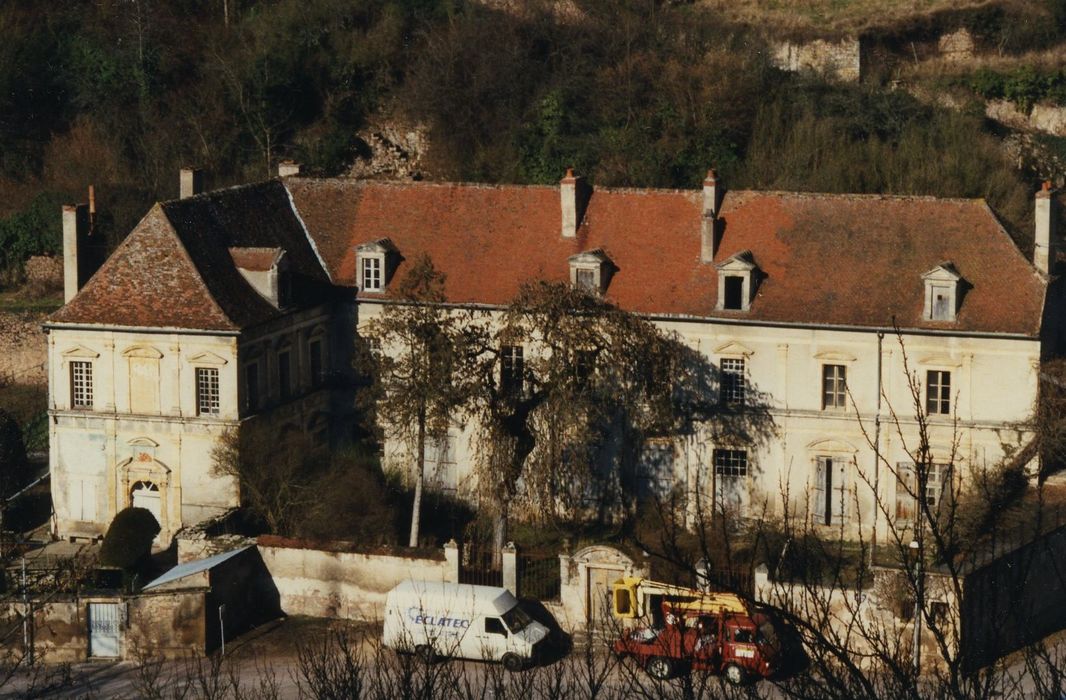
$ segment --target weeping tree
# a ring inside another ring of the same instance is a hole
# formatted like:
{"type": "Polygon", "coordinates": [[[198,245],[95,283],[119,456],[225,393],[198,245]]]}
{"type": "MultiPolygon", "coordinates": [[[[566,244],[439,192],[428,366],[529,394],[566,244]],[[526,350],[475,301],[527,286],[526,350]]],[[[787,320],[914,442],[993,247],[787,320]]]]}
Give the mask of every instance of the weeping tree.
{"type": "Polygon", "coordinates": [[[360,328],[361,338],[374,350],[360,354],[372,383],[362,395],[369,402],[384,437],[414,448],[414,491],[409,546],[418,546],[421,504],[425,475],[426,446],[439,446],[447,439],[449,428],[472,396],[475,360],[482,345],[480,327],[473,323],[469,315],[445,306],[444,275],[437,271],[429,257],[424,255],[417,259],[399,284],[395,303],[386,304],[380,314],[360,328]]]}
{"type": "Polygon", "coordinates": [[[579,516],[606,519],[625,513],[633,504],[632,476],[645,441],[655,435],[674,435],[693,430],[696,424],[720,415],[714,369],[697,353],[646,319],[620,309],[598,295],[564,283],[538,282],[524,285],[501,318],[481,356],[480,379],[472,410],[476,419],[477,473],[482,502],[492,515],[494,545],[497,552],[507,539],[507,524],[513,507],[522,506],[530,519],[579,516]]]}

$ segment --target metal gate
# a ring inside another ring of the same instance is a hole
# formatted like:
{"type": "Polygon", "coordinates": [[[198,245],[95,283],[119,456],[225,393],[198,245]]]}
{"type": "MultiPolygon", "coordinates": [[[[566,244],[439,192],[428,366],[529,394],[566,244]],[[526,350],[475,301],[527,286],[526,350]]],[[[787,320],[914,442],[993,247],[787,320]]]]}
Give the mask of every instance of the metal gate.
{"type": "Polygon", "coordinates": [[[89,655],[98,658],[115,658],[119,656],[120,646],[120,605],[115,603],[90,603],[88,614],[89,638],[89,655]]]}
{"type": "Polygon", "coordinates": [[[494,549],[489,542],[468,541],[463,543],[460,559],[460,583],[465,583],[494,586],[502,586],[503,579],[502,571],[498,566],[494,566],[494,549]]]}

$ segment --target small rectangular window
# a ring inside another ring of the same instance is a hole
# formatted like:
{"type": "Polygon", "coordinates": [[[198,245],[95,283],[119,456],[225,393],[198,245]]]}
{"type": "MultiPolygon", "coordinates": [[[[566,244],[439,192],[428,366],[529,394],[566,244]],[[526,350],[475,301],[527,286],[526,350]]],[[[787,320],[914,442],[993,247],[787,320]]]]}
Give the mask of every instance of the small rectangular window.
{"type": "Polygon", "coordinates": [[[245,406],[247,410],[252,411],[258,409],[260,402],[258,368],[258,363],[252,363],[245,366],[245,406]]]}
{"type": "Polygon", "coordinates": [[[932,320],[952,321],[955,317],[955,310],[953,306],[953,295],[951,287],[943,284],[931,284],[929,290],[931,307],[930,311],[932,320]]]}
{"type": "Polygon", "coordinates": [[[310,340],[308,348],[310,373],[310,383],[313,388],[318,388],[322,383],[323,378],[322,357],[322,344],[319,339],[310,340]]]}
{"type": "Polygon", "coordinates": [[[842,365],[823,365],[823,394],[822,409],[839,409],[846,408],[846,367],[842,365]]]}
{"type": "Polygon", "coordinates": [[[585,268],[585,269],[580,268],[575,270],[576,286],[580,289],[594,292],[599,291],[596,282],[596,275],[594,270],[585,268]]]}
{"type": "Polygon", "coordinates": [[[723,308],[729,310],[743,310],[743,286],[744,278],[740,276],[730,275],[725,277],[724,282],[724,299],[723,308]]]}
{"type": "Polygon", "coordinates": [[[523,392],[524,372],[524,358],[523,347],[519,345],[508,345],[501,348],[501,361],[500,390],[502,394],[509,396],[518,396],[523,392]]]}
{"type": "Polygon", "coordinates": [[[424,464],[424,476],[426,480],[440,490],[453,491],[457,488],[457,467],[455,451],[455,436],[447,435],[439,439],[427,438],[425,445],[424,464]]]}
{"type": "Polygon", "coordinates": [[[196,368],[197,408],[197,415],[217,416],[220,411],[219,370],[215,368],[196,368]]]}
{"type": "Polygon", "coordinates": [[[949,371],[935,370],[928,370],[927,374],[926,391],[926,409],[928,414],[948,415],[951,411],[951,376],[949,371]]]}
{"type": "Polygon", "coordinates": [[[288,400],[291,396],[292,392],[291,379],[290,352],[282,352],[277,355],[278,365],[278,377],[280,397],[282,401],[288,400]]]}
{"type": "Polygon", "coordinates": [[[900,462],[896,468],[896,501],[895,514],[897,520],[909,522],[914,519],[919,504],[918,500],[919,494],[934,513],[952,497],[952,466],[947,463],[931,463],[927,466],[925,484],[919,484],[918,471],[914,462],[900,462]]]}
{"type": "Polygon", "coordinates": [[[748,472],[747,454],[745,450],[735,449],[713,449],[713,456],[715,505],[720,509],[738,511],[742,508],[744,488],[748,472]]]}
{"type": "Polygon", "coordinates": [[[743,404],[745,400],[746,388],[745,359],[722,359],[720,365],[720,403],[725,404],[743,404]]]}
{"type": "Polygon", "coordinates": [[[381,291],[382,287],[382,280],[381,259],[377,257],[364,257],[362,260],[362,283],[364,291],[381,291]]]}
{"type": "Polygon", "coordinates": [[[92,363],[87,361],[71,361],[70,367],[71,404],[72,408],[84,409],[93,407],[93,386],[92,363]]]}

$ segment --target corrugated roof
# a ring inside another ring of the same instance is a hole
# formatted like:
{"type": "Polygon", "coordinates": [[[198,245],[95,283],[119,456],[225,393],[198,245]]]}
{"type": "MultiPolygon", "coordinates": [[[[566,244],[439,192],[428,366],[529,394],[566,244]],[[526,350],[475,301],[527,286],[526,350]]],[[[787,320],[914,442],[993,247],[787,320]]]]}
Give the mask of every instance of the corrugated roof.
{"type": "Polygon", "coordinates": [[[207,571],[252,547],[248,545],[237,549],[222,553],[203,559],[187,562],[171,569],[145,586],[142,590],[146,591],[178,580],[185,577],[207,571]]]}

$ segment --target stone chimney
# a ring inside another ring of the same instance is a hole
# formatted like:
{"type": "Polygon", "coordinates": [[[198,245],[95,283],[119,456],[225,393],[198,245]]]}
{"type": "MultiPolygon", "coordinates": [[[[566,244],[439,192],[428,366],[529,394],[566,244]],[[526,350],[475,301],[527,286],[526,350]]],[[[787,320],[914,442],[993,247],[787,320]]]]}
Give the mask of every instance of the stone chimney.
{"type": "Polygon", "coordinates": [[[1035,211],[1034,266],[1041,272],[1046,275],[1054,264],[1056,251],[1054,240],[1056,232],[1056,217],[1054,209],[1055,203],[1050,182],[1045,181],[1035,196],[1035,211]]]}
{"type": "Polygon", "coordinates": [[[198,168],[189,168],[188,167],[180,169],[180,190],[179,197],[182,199],[198,195],[204,191],[203,176],[203,170],[198,168]]]}
{"type": "Polygon", "coordinates": [[[296,176],[300,175],[301,169],[301,165],[294,161],[290,160],[280,161],[278,168],[278,177],[285,177],[296,176]]]}
{"type": "Polygon", "coordinates": [[[717,240],[718,220],[719,209],[723,190],[719,185],[716,171],[712,169],[708,172],[703,184],[703,196],[701,222],[701,262],[706,263],[713,262],[717,240]]]}
{"type": "Polygon", "coordinates": [[[77,205],[63,205],[62,210],[63,237],[64,285],[64,303],[69,302],[76,294],[91,274],[84,274],[86,267],[86,246],[89,229],[89,216],[88,205],[84,204],[77,205]]]}
{"type": "Polygon", "coordinates": [[[565,238],[576,238],[577,230],[582,221],[591,191],[584,178],[574,175],[572,168],[568,168],[564,177],[560,182],[561,226],[561,235],[565,238]]]}

